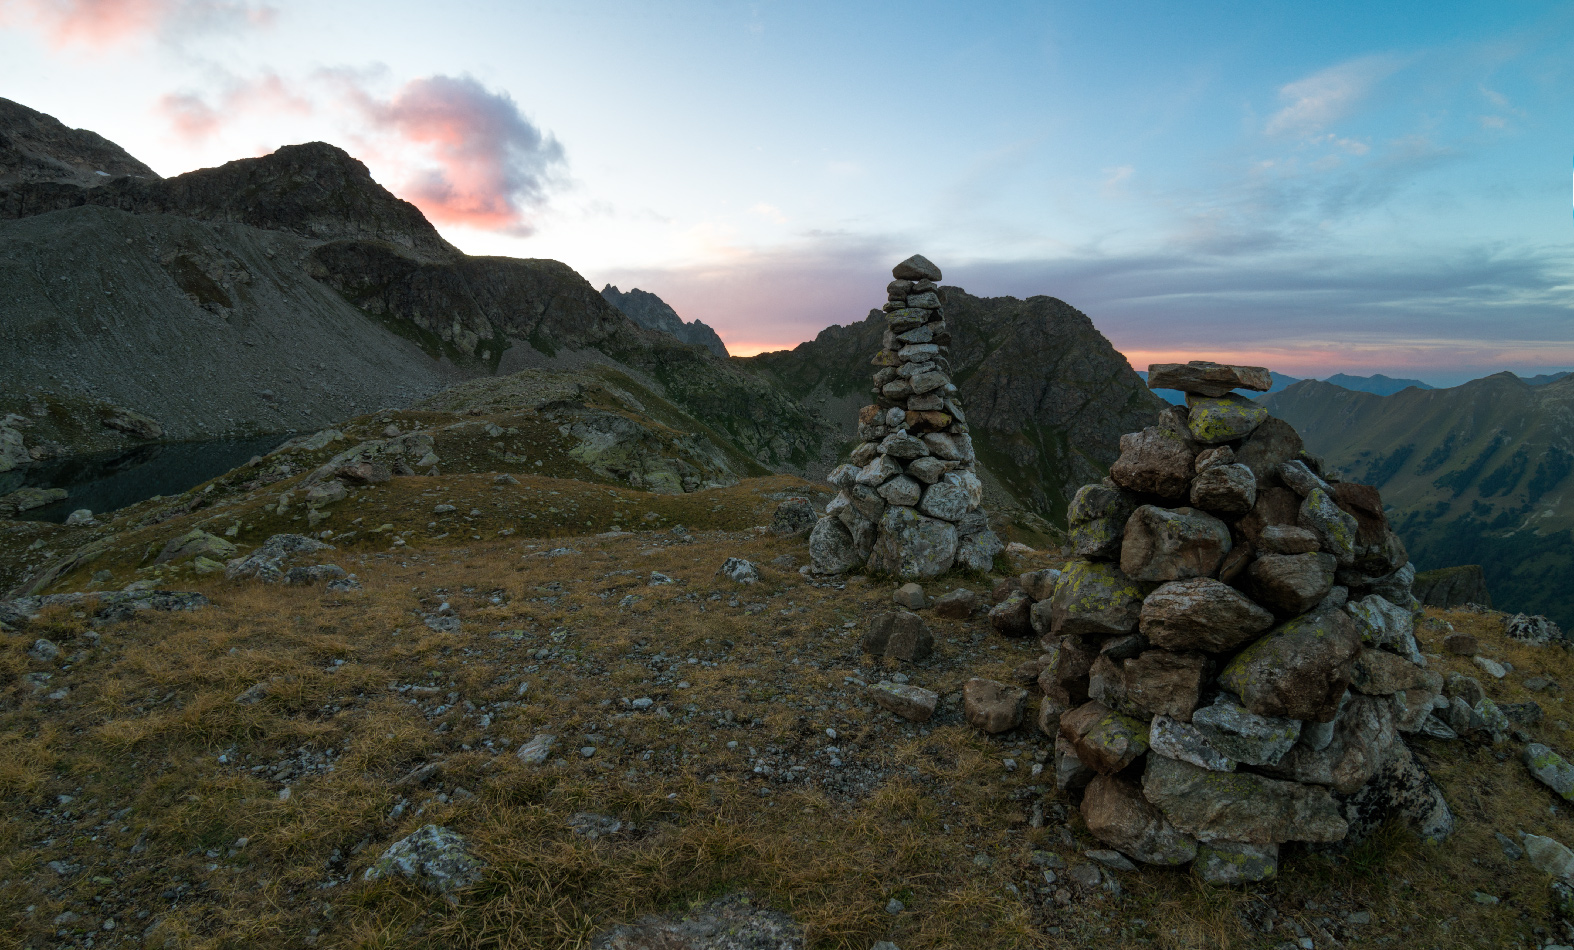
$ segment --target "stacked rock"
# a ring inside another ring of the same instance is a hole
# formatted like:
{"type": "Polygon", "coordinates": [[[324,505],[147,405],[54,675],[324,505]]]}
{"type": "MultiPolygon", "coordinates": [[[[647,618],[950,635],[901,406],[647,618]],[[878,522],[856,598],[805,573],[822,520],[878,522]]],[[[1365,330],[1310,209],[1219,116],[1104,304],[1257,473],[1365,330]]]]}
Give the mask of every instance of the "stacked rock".
{"type": "Polygon", "coordinates": [[[850,453],[850,463],[838,466],[828,477],[839,492],[809,536],[814,572],[837,575],[862,566],[871,572],[915,580],[935,577],[956,566],[988,571],[1003,546],[981,508],[983,486],[974,471],[975,455],[948,358],[951,335],[945,317],[940,268],[917,254],[894,267],[884,314],[887,325],[881,351],[872,359],[874,403],[861,409],[858,433],[861,443],[850,453]]]}
{"type": "Polygon", "coordinates": [[[1039,726],[1056,737],[1055,770],[1059,788],[1083,791],[1082,810],[1090,833],[1134,860],[1159,865],[1188,864],[1212,884],[1259,880],[1276,872],[1279,845],[1289,842],[1333,843],[1366,834],[1388,814],[1401,813],[1429,840],[1450,833],[1454,820],[1439,790],[1411,756],[1401,735],[1450,732],[1432,713],[1443,706],[1444,679],[1426,667],[1414,637],[1413,567],[1386,519],[1376,488],[1341,481],[1305,452],[1294,429],[1233,389],[1268,390],[1266,369],[1195,362],[1150,366],[1149,386],[1187,392],[1187,406],[1165,409],[1156,425],[1125,435],[1109,478],[1078,490],[1068,516],[1073,553],[1047,601],[1033,604],[1029,617],[1044,643],[1039,726]]]}

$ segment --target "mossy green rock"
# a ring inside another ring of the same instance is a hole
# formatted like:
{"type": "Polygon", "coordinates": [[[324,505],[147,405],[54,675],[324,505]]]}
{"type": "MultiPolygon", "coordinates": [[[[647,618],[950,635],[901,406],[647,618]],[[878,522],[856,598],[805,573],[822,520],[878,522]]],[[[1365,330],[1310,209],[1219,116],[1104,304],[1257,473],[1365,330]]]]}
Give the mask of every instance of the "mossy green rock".
{"type": "Polygon", "coordinates": [[[1126,521],[1137,507],[1136,497],[1128,492],[1096,483],[1085,485],[1079,489],[1069,506],[1067,518],[1073,552],[1077,557],[1111,560],[1118,559],[1126,521]]]}
{"type": "Polygon", "coordinates": [[[1274,877],[1277,872],[1278,848],[1276,844],[1259,845],[1240,842],[1221,842],[1199,845],[1193,870],[1205,884],[1221,886],[1259,882],[1274,877]]]}
{"type": "Polygon", "coordinates": [[[1112,710],[1098,702],[1089,702],[1061,716],[1060,732],[1071,743],[1080,761],[1101,774],[1116,775],[1148,752],[1149,746],[1147,724],[1135,718],[1112,710]]]}
{"type": "Polygon", "coordinates": [[[1330,722],[1337,714],[1339,704],[1350,681],[1353,662],[1362,644],[1355,620],[1339,609],[1307,614],[1286,622],[1237,655],[1219,674],[1219,686],[1241,697],[1242,704],[1257,715],[1320,722],[1330,722]]]}
{"type": "Polygon", "coordinates": [[[1136,629],[1140,616],[1143,592],[1138,584],[1112,564],[1075,559],[1065,566],[1050,602],[1050,624],[1054,634],[1079,636],[1125,634],[1136,629]]]}
{"type": "Polygon", "coordinates": [[[1334,556],[1340,566],[1348,566],[1354,563],[1357,548],[1356,541],[1358,526],[1354,517],[1340,509],[1328,492],[1320,488],[1315,488],[1303,499],[1298,516],[1298,525],[1314,532],[1318,537],[1321,550],[1334,556]]]}
{"type": "Polygon", "coordinates": [[[1574,801],[1574,766],[1569,763],[1560,755],[1541,743],[1530,743],[1524,748],[1523,757],[1526,766],[1533,776],[1566,800],[1574,801]]]}
{"type": "Polygon", "coordinates": [[[1249,435],[1268,418],[1268,411],[1256,402],[1231,392],[1224,396],[1215,398],[1191,396],[1187,399],[1189,408],[1187,426],[1194,440],[1206,444],[1220,444],[1241,439],[1249,435]]]}
{"type": "Polygon", "coordinates": [[[1334,842],[1344,839],[1349,828],[1338,803],[1325,788],[1272,779],[1250,773],[1212,771],[1166,757],[1150,756],[1143,778],[1143,795],[1163,812],[1175,827],[1205,843],[1236,842],[1264,845],[1293,841],[1334,842]]]}
{"type": "Polygon", "coordinates": [[[168,542],[162,550],[155,562],[160,564],[201,557],[217,561],[226,561],[235,557],[237,552],[234,544],[222,538],[210,534],[199,529],[195,529],[168,542]]]}

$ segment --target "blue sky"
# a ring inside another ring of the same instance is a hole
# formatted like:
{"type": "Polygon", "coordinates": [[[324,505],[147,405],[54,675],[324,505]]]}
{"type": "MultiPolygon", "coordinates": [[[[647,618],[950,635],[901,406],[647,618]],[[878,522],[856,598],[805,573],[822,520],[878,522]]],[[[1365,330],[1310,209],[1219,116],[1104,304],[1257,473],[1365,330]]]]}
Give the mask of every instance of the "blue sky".
{"type": "Polygon", "coordinates": [[[1529,373],[1574,367],[1574,275],[1569,180],[1574,134],[1574,6],[1550,3],[954,4],[928,3],[295,3],[279,0],[0,0],[0,94],[110,137],[166,175],[317,138],[346,147],[395,192],[420,204],[449,238],[470,252],[562,259],[594,282],[643,287],[717,328],[736,353],[791,345],[879,305],[891,263],[922,251],[973,294],[1054,295],[1083,310],[1140,369],[1150,360],[1201,357],[1253,361],[1293,375],[1384,372],[1445,384],[1504,368],[1529,373]]]}

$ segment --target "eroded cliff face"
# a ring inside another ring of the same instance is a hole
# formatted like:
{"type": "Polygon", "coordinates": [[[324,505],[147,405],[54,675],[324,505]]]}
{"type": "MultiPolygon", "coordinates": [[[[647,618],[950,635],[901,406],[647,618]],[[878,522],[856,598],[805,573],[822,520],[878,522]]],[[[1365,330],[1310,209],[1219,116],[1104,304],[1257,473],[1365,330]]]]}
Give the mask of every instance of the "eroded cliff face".
{"type": "MultiPolygon", "coordinates": [[[[1100,478],[1119,454],[1119,434],[1145,426],[1163,405],[1086,316],[1060,300],[1046,296],[983,298],[946,286],[954,377],[966,405],[971,433],[986,480],[1020,506],[1062,524],[1070,493],[1082,482],[1100,478]]],[[[775,382],[804,403],[819,407],[836,427],[845,447],[856,428],[858,407],[869,402],[867,354],[879,348],[886,323],[878,310],[858,324],[831,327],[795,349],[733,361],[775,382]]]]}
{"type": "Polygon", "coordinates": [[[704,346],[719,357],[726,358],[729,354],[724,343],[714,329],[699,320],[686,322],[658,295],[636,288],[623,292],[609,283],[601,291],[602,296],[637,324],[646,329],[662,331],[685,343],[704,346]]]}

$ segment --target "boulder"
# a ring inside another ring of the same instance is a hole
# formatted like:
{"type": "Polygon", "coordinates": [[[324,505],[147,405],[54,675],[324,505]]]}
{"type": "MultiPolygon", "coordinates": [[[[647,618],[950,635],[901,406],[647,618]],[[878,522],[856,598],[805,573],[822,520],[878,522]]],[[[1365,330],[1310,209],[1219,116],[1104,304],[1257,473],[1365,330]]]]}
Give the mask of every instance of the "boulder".
{"type": "Polygon", "coordinates": [[[1264,553],[1287,555],[1292,555],[1317,552],[1319,548],[1318,535],[1307,529],[1287,524],[1273,524],[1262,528],[1258,535],[1257,544],[1264,553]]]}
{"type": "Polygon", "coordinates": [[[1207,659],[1197,654],[1175,653],[1163,650],[1148,650],[1133,658],[1124,659],[1120,665],[1122,699],[1117,703],[1119,710],[1143,719],[1150,719],[1156,715],[1165,715],[1181,721],[1189,721],[1207,682],[1210,664],[1207,659]]]}
{"type": "Polygon", "coordinates": [[[1312,471],[1302,459],[1294,459],[1283,462],[1276,471],[1281,481],[1303,499],[1316,490],[1331,492],[1331,486],[1318,475],[1312,471]]]}
{"type": "Polygon", "coordinates": [[[32,462],[31,455],[26,447],[23,435],[11,427],[0,427],[0,473],[8,472],[25,467],[32,462]]]}
{"type": "Polygon", "coordinates": [[[977,477],[970,472],[950,472],[922,491],[922,501],[918,502],[919,510],[932,517],[954,522],[960,521],[965,514],[978,506],[982,498],[982,487],[977,477]]]}
{"type": "Polygon", "coordinates": [[[1443,678],[1435,672],[1426,669],[1405,658],[1383,650],[1364,648],[1359,651],[1352,667],[1351,688],[1363,694],[1381,696],[1417,689],[1438,693],[1443,689],[1443,678]]]}
{"type": "Polygon", "coordinates": [[[114,407],[101,419],[103,426],[131,435],[136,438],[147,440],[154,440],[163,437],[162,426],[150,416],[124,407],[114,407]]]}
{"type": "Polygon", "coordinates": [[[1531,616],[1521,613],[1508,618],[1504,624],[1504,634],[1510,639],[1535,645],[1542,645],[1566,640],[1564,634],[1557,624],[1545,616],[1537,615],[1531,616]]]}
{"type": "Polygon", "coordinates": [[[837,517],[826,517],[820,519],[810,533],[809,548],[813,571],[818,574],[832,575],[845,573],[861,565],[865,559],[860,556],[849,528],[837,517]]]}
{"type": "Polygon", "coordinates": [[[1356,523],[1354,518],[1335,504],[1330,494],[1322,489],[1315,489],[1305,497],[1298,513],[1298,525],[1316,534],[1322,551],[1334,556],[1340,566],[1348,566],[1354,563],[1356,552],[1356,523]]]}
{"type": "Polygon", "coordinates": [[[1150,752],[1182,761],[1213,771],[1231,772],[1235,770],[1237,762],[1214,746],[1209,737],[1193,723],[1180,721],[1163,715],[1154,716],[1149,728],[1150,752]]]}
{"type": "Polygon", "coordinates": [[[982,511],[974,510],[965,514],[956,524],[958,539],[954,566],[960,569],[984,572],[994,569],[994,560],[1005,548],[1005,544],[988,526],[987,518],[982,511]]]}
{"type": "Polygon", "coordinates": [[[1120,438],[1121,455],[1111,468],[1110,477],[1119,486],[1135,492],[1152,494],[1171,499],[1179,499],[1187,496],[1197,449],[1186,437],[1168,428],[1153,426],[1136,433],[1127,433],[1120,438]]]}
{"type": "Polygon", "coordinates": [[[1345,611],[1358,621],[1358,627],[1365,642],[1385,649],[1404,657],[1413,663],[1420,664],[1424,662],[1414,635],[1414,616],[1409,610],[1396,606],[1381,596],[1374,594],[1345,605],[1345,611]]]}
{"type": "Polygon", "coordinates": [[[1139,504],[1130,492],[1100,484],[1089,484],[1081,487],[1072,499],[1067,513],[1070,543],[1075,557],[1105,560],[1118,560],[1126,522],[1139,504]]]}
{"type": "Polygon", "coordinates": [[[779,504],[773,514],[770,527],[772,532],[780,537],[801,537],[807,535],[817,523],[818,517],[813,507],[807,499],[802,497],[791,497],[779,504]]]}
{"type": "Polygon", "coordinates": [[[884,681],[869,687],[870,694],[876,703],[894,714],[911,721],[924,722],[931,718],[937,705],[939,696],[935,692],[908,684],[900,684],[884,681]]]}
{"type": "Polygon", "coordinates": [[[915,459],[906,466],[906,474],[925,485],[931,485],[937,482],[947,471],[946,463],[937,458],[931,456],[915,459]]]}
{"type": "Polygon", "coordinates": [[[1335,842],[1344,838],[1348,828],[1336,801],[1326,789],[1239,772],[1232,773],[1216,772],[1174,759],[1150,756],[1143,778],[1143,791],[1147,800],[1159,808],[1176,828],[1205,843],[1240,842],[1263,845],[1290,841],[1335,842]]]}
{"type": "Polygon", "coordinates": [[[1087,702],[1090,668],[1100,658],[1098,648],[1079,637],[1067,636],[1046,644],[1046,662],[1039,676],[1039,686],[1045,695],[1069,708],[1087,702]]]}
{"type": "Polygon", "coordinates": [[[1251,399],[1232,393],[1217,397],[1188,395],[1188,428],[1193,439],[1202,444],[1215,445],[1243,439],[1268,418],[1268,410],[1251,399]]]}
{"type": "Polygon", "coordinates": [[[1237,463],[1210,467],[1195,477],[1191,483],[1190,500],[1194,507],[1207,511],[1228,516],[1244,515],[1252,509],[1256,501],[1257,489],[1255,477],[1246,466],[1237,463]]]}
{"type": "Polygon", "coordinates": [[[1257,601],[1282,617],[1299,615],[1317,605],[1333,589],[1337,566],[1333,555],[1317,552],[1292,555],[1262,555],[1247,568],[1247,586],[1257,601]]]}
{"type": "Polygon", "coordinates": [[[873,488],[877,488],[888,480],[902,473],[901,465],[888,455],[879,454],[855,476],[855,483],[873,488]]]}
{"type": "Polygon", "coordinates": [[[1098,773],[1080,761],[1072,743],[1062,734],[1056,736],[1054,749],[1055,786],[1062,791],[1070,791],[1084,788],[1098,773]]]}
{"type": "Polygon", "coordinates": [[[919,584],[909,582],[900,586],[893,594],[893,601],[899,606],[911,610],[923,609],[928,604],[922,588],[919,584]]]}
{"type": "Polygon", "coordinates": [[[1021,577],[1021,588],[1031,600],[1037,601],[1050,599],[1061,577],[1061,571],[1052,568],[1048,568],[1037,571],[1024,573],[1021,577]]]}
{"type": "Polygon", "coordinates": [[[1222,397],[1236,389],[1244,389],[1266,392],[1272,387],[1271,375],[1265,367],[1220,364],[1208,361],[1191,361],[1185,364],[1171,363],[1149,365],[1147,382],[1150,389],[1170,389],[1205,397],[1222,397]]]}
{"type": "Polygon", "coordinates": [[[734,557],[727,557],[716,573],[736,583],[748,585],[756,583],[761,579],[758,570],[754,564],[746,559],[734,557]]]}
{"type": "Polygon", "coordinates": [[[1352,663],[1360,647],[1360,636],[1351,617],[1338,610],[1308,614],[1286,622],[1237,655],[1219,674],[1219,685],[1241,697],[1242,705],[1259,715],[1319,722],[1332,721],[1350,680],[1352,663]]]}
{"type": "Polygon", "coordinates": [[[1357,843],[1366,839],[1390,817],[1402,818],[1424,841],[1439,842],[1449,836],[1455,828],[1455,819],[1438,785],[1420,765],[1402,742],[1397,742],[1391,748],[1382,766],[1367,784],[1343,801],[1343,811],[1349,826],[1348,843],[1357,843]]]}
{"type": "Polygon", "coordinates": [[[905,610],[878,613],[873,617],[860,645],[864,653],[910,662],[919,662],[929,657],[933,650],[933,636],[922,617],[905,610]]]}
{"type": "Polygon", "coordinates": [[[1079,761],[1101,774],[1111,775],[1120,772],[1145,754],[1148,748],[1147,727],[1143,722],[1112,710],[1097,702],[1088,702],[1064,714],[1060,721],[1060,732],[1071,744],[1079,761]]]}
{"type": "Polygon", "coordinates": [[[994,606],[989,612],[989,621],[994,630],[1005,636],[1016,637],[1027,636],[1033,632],[1030,616],[1033,600],[1024,590],[1015,590],[1004,601],[994,606]]]}
{"type": "Polygon", "coordinates": [[[1566,800],[1574,801],[1574,767],[1546,745],[1539,743],[1527,743],[1522,754],[1525,766],[1535,778],[1566,800]]]}
{"type": "Polygon", "coordinates": [[[1343,794],[1353,794],[1373,777],[1386,759],[1397,738],[1390,702],[1384,698],[1353,694],[1338,716],[1332,741],[1323,749],[1313,749],[1304,744],[1296,744],[1276,764],[1263,766],[1264,773],[1298,782],[1328,786],[1343,794]]]}
{"type": "Polygon", "coordinates": [[[957,547],[957,530],[955,525],[945,521],[929,518],[910,508],[892,506],[880,519],[878,540],[868,562],[869,569],[875,573],[893,575],[906,580],[925,580],[940,576],[952,567],[957,547]]]}
{"type": "Polygon", "coordinates": [[[1221,754],[1232,760],[1256,766],[1271,765],[1281,760],[1296,744],[1303,731],[1303,724],[1298,720],[1258,715],[1245,708],[1228,695],[1220,695],[1209,705],[1198,709],[1193,713],[1191,725],[1198,735],[1221,754]]]}
{"type": "Polygon", "coordinates": [[[155,560],[156,564],[185,560],[201,556],[215,560],[226,561],[235,557],[237,549],[233,543],[198,529],[193,530],[167,542],[155,560]]]}
{"type": "Polygon", "coordinates": [[[960,588],[937,598],[932,609],[937,616],[948,619],[966,620],[979,605],[979,597],[972,591],[964,588],[960,588]]]}
{"type": "Polygon", "coordinates": [[[1210,576],[1218,570],[1220,563],[1231,548],[1230,531],[1222,521],[1206,513],[1189,508],[1167,509],[1145,504],[1137,509],[1126,523],[1121,550],[1121,570],[1134,580],[1158,582],[1210,576]]]}
{"type": "Polygon", "coordinates": [[[926,258],[916,254],[894,266],[891,274],[898,280],[926,280],[938,282],[942,279],[940,269],[926,258]]]}
{"type": "Polygon", "coordinates": [[[894,477],[881,484],[877,490],[879,497],[888,504],[911,506],[917,504],[924,493],[924,487],[916,480],[904,474],[894,477]]]}
{"type": "Polygon", "coordinates": [[[1221,841],[1199,845],[1193,871],[1205,885],[1226,886],[1259,882],[1275,877],[1277,870],[1278,844],[1256,844],[1221,841]]]}
{"type": "Polygon", "coordinates": [[[1228,585],[1210,578],[1197,577],[1163,584],[1143,599],[1139,624],[1141,632],[1156,646],[1170,650],[1198,650],[1217,653],[1230,652],[1270,628],[1274,622],[1274,616],[1228,585]]]}
{"type": "MultiPolygon", "coordinates": [[[[1144,595],[1136,583],[1113,564],[1074,559],[1066,564],[1049,604],[1050,630],[1057,635],[1108,635],[1129,633],[1137,627],[1144,595]]],[[[1037,625],[1039,605],[1035,605],[1033,616],[1037,625]]]]}
{"type": "Polygon", "coordinates": [[[1261,536],[1265,529],[1274,525],[1296,526],[1299,516],[1301,499],[1288,489],[1276,485],[1258,489],[1256,500],[1250,511],[1236,522],[1234,527],[1241,537],[1262,548],[1261,536]]]}
{"type": "Polygon", "coordinates": [[[975,677],[964,683],[963,696],[964,715],[968,723],[988,733],[1001,733],[1017,727],[1022,722],[1028,693],[1025,689],[988,679],[975,677]]]}
{"type": "Polygon", "coordinates": [[[1135,860],[1151,865],[1174,866],[1187,864],[1196,857],[1198,849],[1195,839],[1177,830],[1156,807],[1147,802],[1138,785],[1109,775],[1099,775],[1089,782],[1080,808],[1089,832],[1101,842],[1135,860]]]}
{"type": "Polygon", "coordinates": [[[1284,421],[1270,416],[1260,424],[1235,452],[1235,461],[1248,467],[1256,477],[1261,486],[1270,475],[1276,474],[1280,465],[1301,455],[1304,449],[1303,442],[1294,428],[1284,421]]]}
{"type": "Polygon", "coordinates": [[[397,875],[414,880],[453,903],[457,903],[457,893],[480,880],[486,864],[467,853],[468,845],[464,837],[446,828],[428,824],[389,847],[363,874],[364,881],[375,881],[397,875]]]}

